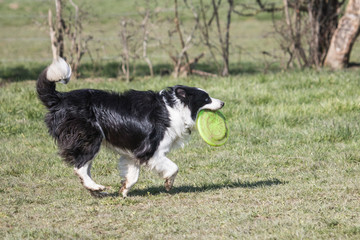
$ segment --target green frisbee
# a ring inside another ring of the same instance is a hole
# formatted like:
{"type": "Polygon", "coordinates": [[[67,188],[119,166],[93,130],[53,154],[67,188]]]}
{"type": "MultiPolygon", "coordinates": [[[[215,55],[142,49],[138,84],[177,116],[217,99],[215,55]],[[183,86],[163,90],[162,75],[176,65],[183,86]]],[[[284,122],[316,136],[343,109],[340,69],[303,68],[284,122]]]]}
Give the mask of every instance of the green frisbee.
{"type": "Polygon", "coordinates": [[[212,146],[219,146],[224,145],[228,138],[228,130],[225,117],[220,111],[201,110],[198,114],[196,123],[198,131],[203,140],[208,144],[212,146]]]}

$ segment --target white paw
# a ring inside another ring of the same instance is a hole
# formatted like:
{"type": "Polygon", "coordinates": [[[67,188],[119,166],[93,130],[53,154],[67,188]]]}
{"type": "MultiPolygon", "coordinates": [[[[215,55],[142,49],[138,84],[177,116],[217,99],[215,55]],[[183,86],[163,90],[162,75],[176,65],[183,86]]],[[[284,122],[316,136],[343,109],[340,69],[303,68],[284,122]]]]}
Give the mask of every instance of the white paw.
{"type": "Polygon", "coordinates": [[[105,186],[101,185],[94,183],[96,184],[91,184],[90,186],[86,186],[84,187],[91,191],[103,191],[107,188],[105,186]]]}
{"type": "Polygon", "coordinates": [[[129,190],[130,189],[126,188],[126,181],[123,181],[121,189],[120,188],[119,193],[121,193],[124,199],[125,198],[127,197],[127,194],[129,190]]]}

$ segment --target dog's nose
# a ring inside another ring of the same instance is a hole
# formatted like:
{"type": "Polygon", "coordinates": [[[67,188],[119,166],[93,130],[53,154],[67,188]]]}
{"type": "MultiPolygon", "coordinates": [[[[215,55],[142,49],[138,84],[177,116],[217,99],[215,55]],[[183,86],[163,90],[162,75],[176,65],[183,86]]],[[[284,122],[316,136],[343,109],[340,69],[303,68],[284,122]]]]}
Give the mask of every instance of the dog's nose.
{"type": "Polygon", "coordinates": [[[225,104],[222,100],[221,103],[221,109],[225,104]]]}

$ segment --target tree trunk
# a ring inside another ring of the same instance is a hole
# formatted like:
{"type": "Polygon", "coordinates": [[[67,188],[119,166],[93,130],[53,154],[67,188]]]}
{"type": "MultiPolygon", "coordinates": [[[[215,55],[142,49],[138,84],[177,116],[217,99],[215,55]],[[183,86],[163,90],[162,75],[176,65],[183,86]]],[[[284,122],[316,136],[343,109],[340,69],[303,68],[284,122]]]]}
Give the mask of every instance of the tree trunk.
{"type": "Polygon", "coordinates": [[[311,36],[309,40],[310,51],[309,52],[309,66],[313,65],[319,67],[323,65],[328,48],[329,49],[331,38],[337,27],[338,21],[338,12],[340,5],[338,0],[312,0],[308,2],[308,10],[311,33],[311,36]]]}
{"type": "Polygon", "coordinates": [[[332,68],[333,69],[341,69],[347,66],[349,62],[350,54],[354,43],[356,39],[359,34],[360,26],[360,0],[349,0],[344,16],[340,19],[338,27],[332,37],[331,43],[325,61],[324,65],[332,68]]]}
{"type": "Polygon", "coordinates": [[[330,45],[332,36],[337,27],[338,21],[338,15],[340,11],[340,7],[344,1],[336,0],[283,0],[285,17],[287,28],[281,27],[277,30],[284,39],[284,40],[281,44],[284,51],[289,54],[290,58],[288,62],[287,66],[291,65],[297,60],[299,67],[314,67],[318,68],[323,66],[324,60],[330,45]],[[309,51],[305,51],[307,47],[309,51]]]}

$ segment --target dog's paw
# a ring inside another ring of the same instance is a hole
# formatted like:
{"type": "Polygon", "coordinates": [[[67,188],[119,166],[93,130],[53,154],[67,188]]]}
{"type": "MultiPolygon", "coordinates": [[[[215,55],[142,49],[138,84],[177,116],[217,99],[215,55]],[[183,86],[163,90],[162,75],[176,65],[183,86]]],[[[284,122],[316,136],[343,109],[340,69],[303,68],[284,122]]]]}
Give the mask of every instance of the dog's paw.
{"type": "Polygon", "coordinates": [[[165,187],[166,191],[170,191],[172,189],[175,179],[177,175],[178,171],[177,171],[170,177],[165,179],[165,187]]]}
{"type": "Polygon", "coordinates": [[[126,198],[127,196],[127,192],[128,194],[129,189],[126,188],[126,183],[127,182],[123,181],[122,186],[119,191],[119,194],[122,195],[123,198],[126,198]]]}
{"type": "Polygon", "coordinates": [[[87,188],[89,191],[94,192],[101,192],[107,189],[105,186],[97,184],[89,184],[88,186],[84,185],[86,189],[87,188]]]}
{"type": "Polygon", "coordinates": [[[174,180],[173,178],[170,178],[166,179],[165,183],[165,187],[166,191],[170,191],[171,190],[173,186],[174,180]]]}

